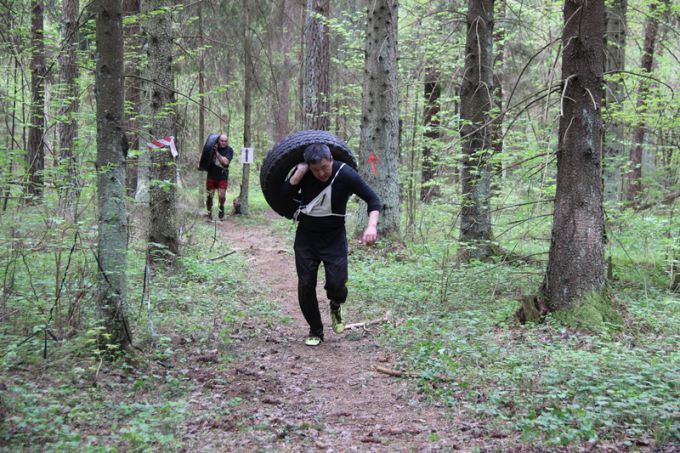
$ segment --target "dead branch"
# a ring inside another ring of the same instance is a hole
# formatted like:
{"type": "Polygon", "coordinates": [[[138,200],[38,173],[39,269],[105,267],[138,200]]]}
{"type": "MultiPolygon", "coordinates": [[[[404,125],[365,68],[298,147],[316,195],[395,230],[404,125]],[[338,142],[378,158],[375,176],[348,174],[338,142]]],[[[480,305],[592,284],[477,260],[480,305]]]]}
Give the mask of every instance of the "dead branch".
{"type": "Polygon", "coordinates": [[[227,257],[237,252],[236,251],[235,249],[234,251],[232,251],[223,255],[213,258],[210,259],[211,262],[214,262],[227,257]]]}
{"type": "Polygon", "coordinates": [[[345,330],[350,330],[360,328],[365,328],[374,325],[388,322],[390,321],[388,316],[382,318],[366,322],[355,323],[349,324],[345,326],[345,330]]]}
{"type": "MultiPolygon", "coordinates": [[[[419,374],[414,372],[402,371],[380,366],[378,365],[374,365],[374,370],[381,373],[391,376],[396,377],[414,378],[418,378],[422,377],[419,374]]],[[[436,380],[442,382],[452,382],[455,380],[450,377],[442,375],[435,375],[432,380],[436,380]]]]}
{"type": "Polygon", "coordinates": [[[388,368],[376,365],[374,365],[374,367],[375,371],[395,377],[408,377],[408,375],[401,371],[388,368]]]}

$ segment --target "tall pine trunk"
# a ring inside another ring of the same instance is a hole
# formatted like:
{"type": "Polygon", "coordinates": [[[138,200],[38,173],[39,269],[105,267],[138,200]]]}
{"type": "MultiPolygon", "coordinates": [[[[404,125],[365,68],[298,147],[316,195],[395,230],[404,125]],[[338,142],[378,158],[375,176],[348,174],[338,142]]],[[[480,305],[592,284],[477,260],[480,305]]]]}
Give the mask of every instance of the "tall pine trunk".
{"type": "Polygon", "coordinates": [[[493,106],[493,22],[494,0],[470,0],[468,8],[464,74],[461,90],[461,117],[462,125],[460,129],[463,150],[462,181],[462,207],[460,221],[460,238],[464,248],[463,259],[486,259],[492,255],[492,234],[490,209],[491,187],[491,171],[490,156],[493,146],[493,127],[488,124],[493,106]]]}
{"type": "Polygon", "coordinates": [[[557,155],[557,182],[551,240],[547,270],[542,290],[549,311],[559,310],[577,303],[588,293],[601,291],[605,282],[604,244],[604,223],[600,169],[601,163],[602,129],[601,108],[603,96],[604,42],[604,0],[565,0],[564,17],[562,69],[562,95],[560,101],[561,113],[559,125],[559,139],[557,155]]]}
{"type": "Polygon", "coordinates": [[[77,58],[79,0],[63,0],[63,8],[61,33],[62,45],[62,52],[59,57],[60,69],[60,78],[64,86],[62,95],[63,103],[59,110],[62,119],[57,125],[57,132],[59,139],[59,154],[62,166],[66,171],[60,197],[60,205],[64,214],[68,214],[72,219],[74,206],[79,196],[79,187],[77,163],[77,158],[74,152],[75,141],[78,136],[78,125],[76,116],[79,110],[79,95],[78,82],[79,70],[77,58]]]}
{"type": "MultiPolygon", "coordinates": [[[[163,7],[167,6],[165,0],[148,0],[145,4],[147,12],[154,11],[147,19],[148,55],[149,90],[151,125],[150,133],[153,138],[161,138],[174,135],[176,114],[174,105],[173,40],[171,13],[166,10],[159,14],[163,7]]],[[[179,251],[179,243],[176,224],[176,164],[167,148],[151,150],[150,187],[150,209],[149,244],[153,260],[164,259],[174,260],[179,251]]]]}
{"type": "MultiPolygon", "coordinates": [[[[361,128],[360,133],[360,173],[364,178],[376,191],[382,201],[382,208],[379,232],[384,235],[398,233],[400,220],[399,163],[399,114],[398,91],[397,41],[398,2],[394,0],[377,0],[369,2],[365,43],[365,67],[363,84],[361,128]]],[[[357,228],[362,229],[366,222],[366,210],[360,208],[357,228]]]]}
{"type": "MultiPolygon", "coordinates": [[[[640,78],[637,97],[637,112],[638,122],[633,130],[632,139],[632,144],[630,152],[630,165],[631,169],[628,178],[626,197],[627,202],[634,202],[642,190],[642,158],[646,132],[646,123],[645,119],[647,98],[649,91],[649,81],[644,78],[640,78]]],[[[650,3],[650,11],[645,23],[645,37],[641,65],[643,72],[651,73],[653,64],[656,40],[658,30],[657,7],[656,3],[650,3]]]]}
{"type": "Polygon", "coordinates": [[[299,15],[297,11],[301,6],[299,0],[276,0],[272,6],[272,20],[270,24],[270,51],[272,55],[273,63],[272,71],[275,99],[273,107],[273,125],[272,138],[276,144],[290,133],[289,117],[290,101],[290,82],[295,73],[295,66],[291,60],[291,50],[295,34],[296,24],[292,18],[299,15]]]}
{"type": "MultiPolygon", "coordinates": [[[[606,84],[606,102],[609,113],[608,122],[605,132],[603,166],[604,194],[607,199],[619,200],[622,193],[622,174],[621,167],[624,156],[624,122],[616,117],[616,113],[620,111],[625,95],[621,74],[612,74],[606,84]]],[[[611,72],[622,71],[625,67],[626,33],[626,22],[627,0],[613,0],[606,8],[606,39],[605,72],[611,72]]]]}
{"type": "Polygon", "coordinates": [[[304,62],[304,129],[311,129],[328,130],[330,126],[329,103],[330,85],[329,80],[330,62],[328,28],[324,22],[329,16],[330,0],[307,0],[306,13],[306,25],[304,36],[305,57],[304,62]]]}
{"type": "Polygon", "coordinates": [[[105,335],[100,335],[101,340],[125,349],[132,341],[126,315],[127,307],[127,280],[128,218],[126,204],[126,158],[128,145],[124,130],[123,36],[122,31],[122,9],[120,0],[99,0],[95,3],[96,21],[97,65],[96,69],[97,133],[98,215],[98,293],[97,314],[105,335]]]}
{"type": "Polygon", "coordinates": [[[32,100],[31,101],[27,159],[28,169],[28,194],[34,197],[42,197],[44,186],[43,169],[44,171],[45,149],[44,135],[45,131],[45,78],[46,62],[43,24],[44,8],[42,0],[33,0],[31,4],[31,59],[30,63],[32,100]]]}

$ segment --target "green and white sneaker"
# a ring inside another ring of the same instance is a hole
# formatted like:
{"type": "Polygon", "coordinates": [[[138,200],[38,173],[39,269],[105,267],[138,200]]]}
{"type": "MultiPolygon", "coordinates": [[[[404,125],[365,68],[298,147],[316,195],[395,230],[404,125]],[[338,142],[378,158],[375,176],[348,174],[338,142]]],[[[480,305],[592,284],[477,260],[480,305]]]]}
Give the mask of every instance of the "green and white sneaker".
{"type": "Polygon", "coordinates": [[[305,345],[314,347],[315,346],[319,346],[320,344],[323,340],[319,337],[314,335],[309,335],[305,340],[305,345]]]}
{"type": "Polygon", "coordinates": [[[343,332],[345,328],[343,321],[342,310],[342,306],[340,306],[336,309],[331,307],[330,313],[333,331],[337,334],[339,334],[343,332]]]}

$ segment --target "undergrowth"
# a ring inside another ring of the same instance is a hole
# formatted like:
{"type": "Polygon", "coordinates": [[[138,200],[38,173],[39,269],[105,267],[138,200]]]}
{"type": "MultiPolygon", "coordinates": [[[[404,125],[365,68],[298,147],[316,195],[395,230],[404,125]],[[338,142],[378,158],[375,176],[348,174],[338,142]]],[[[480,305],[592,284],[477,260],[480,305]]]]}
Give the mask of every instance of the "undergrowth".
{"type": "MultiPolygon", "coordinates": [[[[7,299],[7,306],[21,310],[21,317],[3,325],[0,337],[3,352],[0,358],[0,421],[0,451],[32,450],[39,444],[43,450],[72,451],[177,451],[182,449],[192,423],[223,417],[231,410],[228,402],[205,407],[192,407],[190,397],[207,378],[212,385],[225,385],[221,371],[236,356],[235,342],[259,334],[258,325],[249,320],[262,313],[279,316],[246,273],[242,255],[229,253],[233,247],[218,236],[216,242],[212,225],[201,222],[194,225],[177,267],[155,269],[148,283],[148,297],[142,297],[145,256],[142,238],[132,238],[128,260],[128,315],[133,337],[133,349],[111,362],[104,360],[95,340],[97,329],[88,323],[94,308],[94,285],[84,285],[86,293],[79,308],[83,320],[77,332],[69,333],[67,326],[56,326],[50,322],[49,310],[55,298],[50,269],[54,245],[32,251],[29,269],[35,271],[32,286],[17,267],[14,296],[7,299]],[[28,309],[27,298],[41,293],[43,301],[32,310],[28,309]]],[[[79,242],[71,258],[72,272],[64,286],[76,288],[76,283],[92,282],[91,243],[79,242]]]]}
{"type": "MultiPolygon", "coordinates": [[[[523,442],[548,449],[610,442],[622,450],[646,445],[664,450],[680,443],[679,413],[680,389],[680,305],[677,295],[667,291],[668,280],[664,272],[663,252],[644,248],[634,240],[639,230],[655,229],[648,216],[636,222],[627,220],[625,237],[632,240],[609,245],[609,254],[613,255],[615,280],[609,282],[613,305],[593,297],[570,314],[549,315],[543,323],[522,325],[514,318],[521,296],[535,294],[543,279],[544,263],[482,263],[462,264],[456,261],[456,240],[433,240],[431,233],[442,226],[442,213],[422,226],[428,240],[416,240],[404,247],[383,244],[374,249],[354,248],[350,268],[350,305],[359,318],[378,319],[391,312],[392,322],[383,335],[383,344],[401,357],[397,366],[420,376],[418,385],[435,403],[447,405],[464,420],[511,433],[520,433],[523,442]]],[[[500,242],[506,248],[527,256],[541,250],[539,242],[500,242]]],[[[549,231],[549,225],[532,225],[532,234],[549,231]]]]}

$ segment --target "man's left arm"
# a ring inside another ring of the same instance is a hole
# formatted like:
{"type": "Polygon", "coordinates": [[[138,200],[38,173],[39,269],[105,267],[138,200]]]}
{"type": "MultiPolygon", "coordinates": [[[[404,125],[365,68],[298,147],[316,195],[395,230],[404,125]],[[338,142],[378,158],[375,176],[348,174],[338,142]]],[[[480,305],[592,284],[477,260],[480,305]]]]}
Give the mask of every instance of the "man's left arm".
{"type": "Polygon", "coordinates": [[[377,239],[377,228],[379,217],[379,211],[375,210],[368,213],[368,222],[367,227],[364,232],[362,238],[362,242],[367,245],[373,245],[377,239]]]}
{"type": "Polygon", "coordinates": [[[368,217],[368,221],[367,226],[362,236],[362,242],[367,245],[373,245],[377,239],[377,227],[379,219],[379,213],[381,205],[379,198],[375,192],[360,176],[356,171],[352,171],[347,173],[350,179],[350,184],[354,193],[367,203],[368,217]]]}

